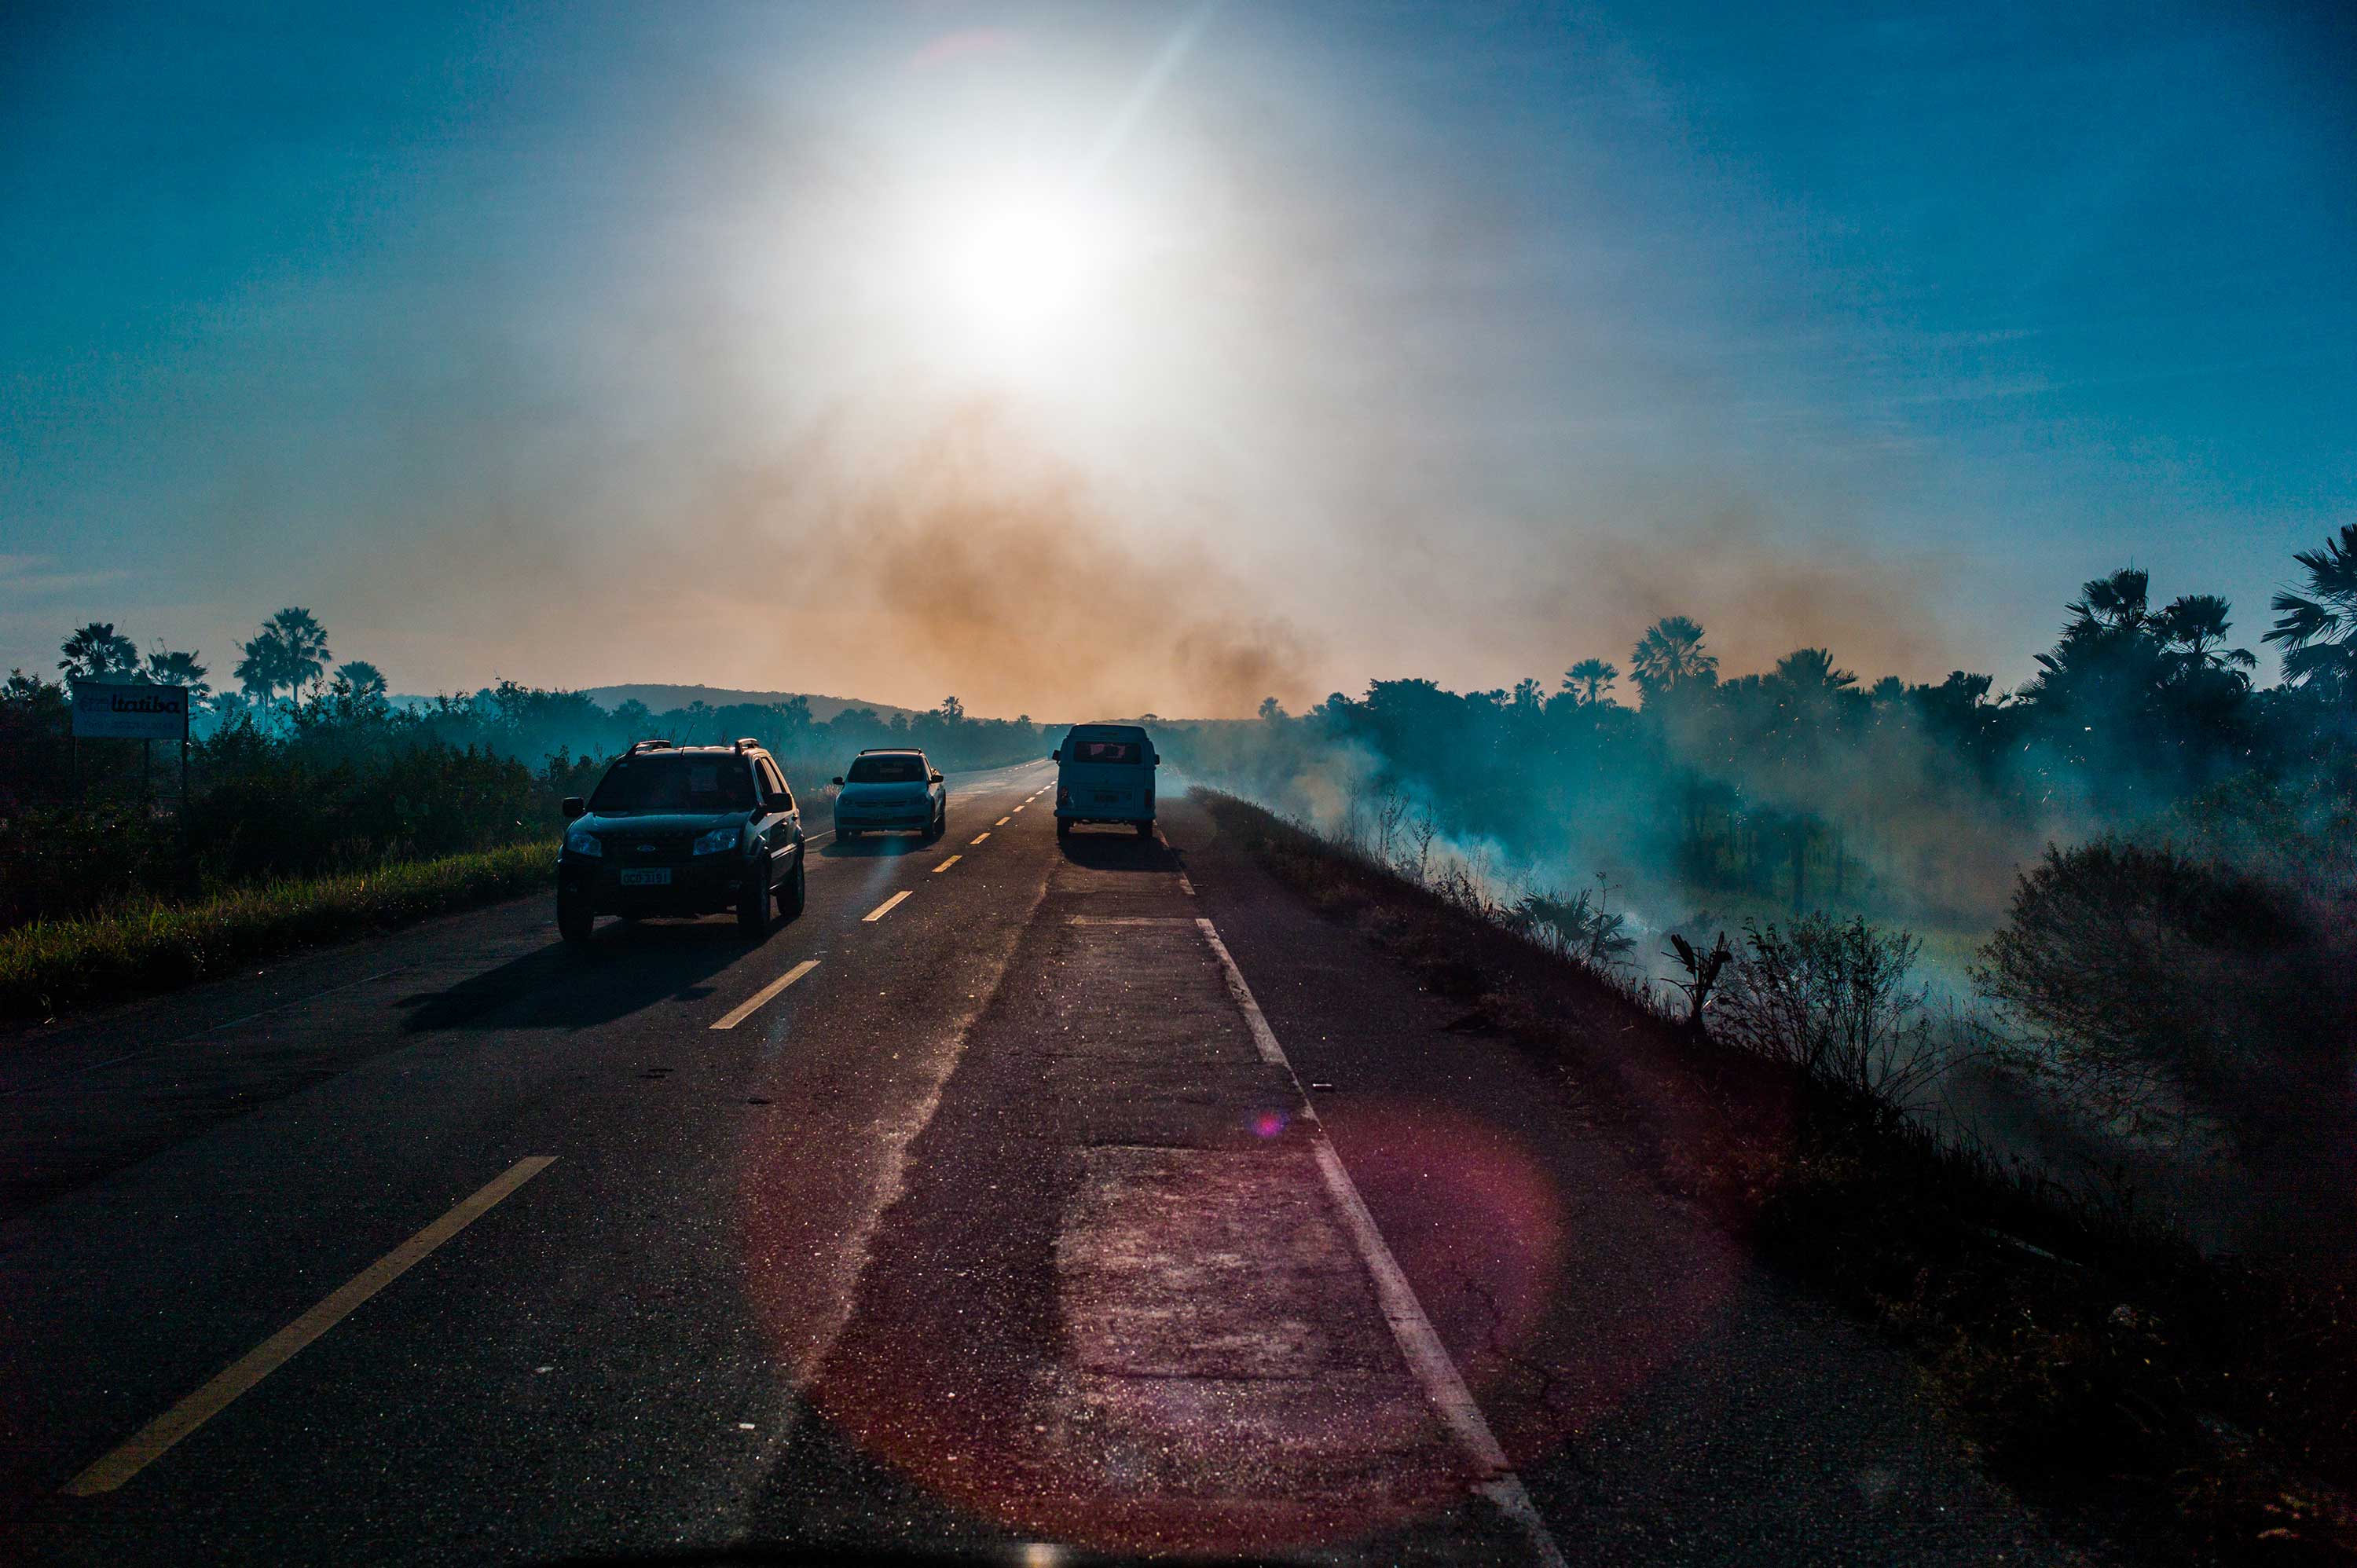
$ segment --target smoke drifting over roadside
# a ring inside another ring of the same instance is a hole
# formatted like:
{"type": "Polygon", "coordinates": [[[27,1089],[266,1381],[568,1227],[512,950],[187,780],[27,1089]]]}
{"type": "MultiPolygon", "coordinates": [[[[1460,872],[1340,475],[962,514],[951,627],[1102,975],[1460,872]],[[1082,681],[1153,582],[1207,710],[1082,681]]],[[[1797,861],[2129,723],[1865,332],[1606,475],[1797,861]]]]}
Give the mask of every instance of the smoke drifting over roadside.
{"type": "Polygon", "coordinates": [[[1581,544],[1577,561],[1593,598],[1611,607],[1619,636],[1602,655],[1618,658],[1643,629],[1664,615],[1692,615],[1710,631],[1712,645],[1729,672],[1763,669],[1796,647],[1827,647],[1869,680],[1891,672],[1911,680],[1935,680],[1951,667],[1953,651],[1938,614],[1928,566],[1861,552],[1853,542],[1837,546],[1794,537],[1792,530],[1774,528],[1749,505],[1727,504],[1710,510],[1693,524],[1640,532],[1607,533],[1581,544]]]}
{"type": "Polygon", "coordinates": [[[801,578],[793,632],[780,641],[782,655],[815,628],[864,649],[873,683],[905,692],[954,692],[976,712],[1080,717],[1155,711],[1223,717],[1250,713],[1265,693],[1302,687],[1308,660],[1300,638],[1180,525],[1163,539],[1139,540],[1137,529],[1121,527],[1079,473],[1030,449],[996,413],[975,408],[950,418],[928,440],[877,469],[841,476],[803,542],[817,569],[801,578]]]}

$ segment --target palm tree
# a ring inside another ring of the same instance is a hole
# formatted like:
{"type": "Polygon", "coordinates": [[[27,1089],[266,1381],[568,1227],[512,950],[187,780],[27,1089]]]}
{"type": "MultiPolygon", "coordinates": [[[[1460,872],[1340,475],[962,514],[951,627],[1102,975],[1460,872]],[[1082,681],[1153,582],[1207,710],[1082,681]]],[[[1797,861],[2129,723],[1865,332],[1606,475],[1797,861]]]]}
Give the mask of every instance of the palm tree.
{"type": "Polygon", "coordinates": [[[2256,658],[2245,649],[2227,649],[2223,645],[2231,628],[2229,601],[2216,595],[2190,595],[2178,597],[2151,618],[2151,624],[2164,645],[2188,672],[2235,671],[2246,673],[2256,667],[2256,658]]]}
{"type": "Polygon", "coordinates": [[[265,626],[255,639],[241,644],[242,656],[231,671],[248,698],[266,704],[281,686],[286,684],[285,670],[286,662],[283,643],[275,632],[265,626]]]}
{"type": "Polygon", "coordinates": [[[2357,524],[2345,524],[2320,549],[2294,554],[2306,575],[2306,595],[2282,590],[2274,596],[2270,607],[2278,613],[2274,628],[2263,635],[2263,640],[2284,644],[2283,669],[2287,683],[2335,688],[2344,699],[2357,700],[2357,524]]]}
{"type": "Polygon", "coordinates": [[[70,684],[85,681],[102,682],[113,677],[134,675],[139,668],[139,654],[132,639],[116,632],[113,623],[91,622],[74,631],[59,647],[65,656],[58,664],[70,684]]]}
{"type": "Polygon", "coordinates": [[[288,607],[276,613],[264,627],[275,628],[284,642],[290,691],[318,683],[324,676],[328,660],[332,658],[324,628],[307,609],[288,607]]]}
{"type": "Polygon", "coordinates": [[[2149,573],[2131,567],[2119,569],[2104,578],[2083,584],[2083,598],[2065,607],[2083,621],[2104,630],[2135,631],[2143,629],[2149,618],[2148,607],[2149,573]]]}
{"type": "Polygon", "coordinates": [[[1690,686],[1716,684],[1717,660],[1702,650],[1704,629],[1689,617],[1674,616],[1662,618],[1641,638],[1632,653],[1631,675],[1648,701],[1674,693],[1690,686]]]}
{"type": "Polygon", "coordinates": [[[1834,693],[1854,688],[1858,679],[1853,671],[1835,669],[1829,650],[1818,648],[1803,648],[1778,660],[1773,677],[1805,693],[1834,693]]]}
{"type": "Polygon", "coordinates": [[[1609,692],[1621,673],[1612,662],[1601,659],[1588,658],[1577,662],[1565,673],[1560,689],[1574,694],[1577,701],[1583,705],[1593,705],[1609,702],[1609,692]]]}
{"type": "Polygon", "coordinates": [[[383,698],[388,691],[388,680],[376,666],[367,660],[351,660],[339,666],[336,672],[337,679],[349,688],[350,695],[359,701],[367,702],[383,698]]]}
{"type": "Polygon", "coordinates": [[[167,650],[159,644],[146,657],[145,678],[156,683],[179,686],[186,689],[191,704],[201,705],[211,696],[211,689],[207,679],[208,667],[199,662],[197,652],[167,650]]]}
{"type": "Polygon", "coordinates": [[[266,703],[281,689],[298,695],[304,687],[319,682],[331,655],[324,628],[309,610],[289,606],[264,621],[256,639],[241,645],[243,657],[232,671],[249,693],[266,703]]]}

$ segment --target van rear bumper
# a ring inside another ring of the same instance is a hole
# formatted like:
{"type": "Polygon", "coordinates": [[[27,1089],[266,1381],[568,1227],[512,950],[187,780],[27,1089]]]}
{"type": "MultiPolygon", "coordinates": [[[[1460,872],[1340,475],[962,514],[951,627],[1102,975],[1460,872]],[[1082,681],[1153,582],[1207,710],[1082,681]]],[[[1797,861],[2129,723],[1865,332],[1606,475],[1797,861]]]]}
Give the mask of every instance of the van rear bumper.
{"type": "Polygon", "coordinates": [[[1150,822],[1156,821],[1156,802],[1150,790],[1141,800],[1134,797],[1126,801],[1103,802],[1089,800],[1090,791],[1059,789],[1054,815],[1060,822],[1071,822],[1122,823],[1150,822]]]}

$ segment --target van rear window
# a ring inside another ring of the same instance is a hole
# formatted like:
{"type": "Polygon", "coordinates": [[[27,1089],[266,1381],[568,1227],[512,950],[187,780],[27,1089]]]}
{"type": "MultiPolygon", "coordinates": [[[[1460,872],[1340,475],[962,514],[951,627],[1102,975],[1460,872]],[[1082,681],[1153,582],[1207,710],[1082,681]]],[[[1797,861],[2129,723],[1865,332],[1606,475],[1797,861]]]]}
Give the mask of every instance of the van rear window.
{"type": "Polygon", "coordinates": [[[845,778],[851,783],[928,782],[928,771],[923,757],[913,755],[863,756],[856,758],[845,778]]]}
{"type": "Polygon", "coordinates": [[[1138,764],[1141,759],[1139,744],[1134,741],[1082,739],[1074,743],[1071,761],[1092,764],[1138,764]]]}

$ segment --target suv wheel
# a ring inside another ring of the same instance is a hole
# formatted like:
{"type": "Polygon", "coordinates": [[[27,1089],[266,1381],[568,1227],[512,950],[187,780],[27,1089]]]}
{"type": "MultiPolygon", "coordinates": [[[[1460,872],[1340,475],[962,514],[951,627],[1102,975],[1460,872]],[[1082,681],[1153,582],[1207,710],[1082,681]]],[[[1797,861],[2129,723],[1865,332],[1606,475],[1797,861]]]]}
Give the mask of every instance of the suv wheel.
{"type": "Polygon", "coordinates": [[[556,917],[560,935],[566,943],[576,948],[587,946],[591,940],[595,919],[594,912],[586,898],[559,892],[556,917]]]}
{"type": "Polygon", "coordinates": [[[770,929],[770,890],[763,875],[749,876],[740,894],[737,910],[738,928],[748,939],[757,941],[766,939],[770,929]]]}
{"type": "Polygon", "coordinates": [[[786,886],[780,891],[778,902],[782,918],[789,920],[798,918],[803,911],[806,901],[806,847],[796,857],[793,874],[786,886]]]}

